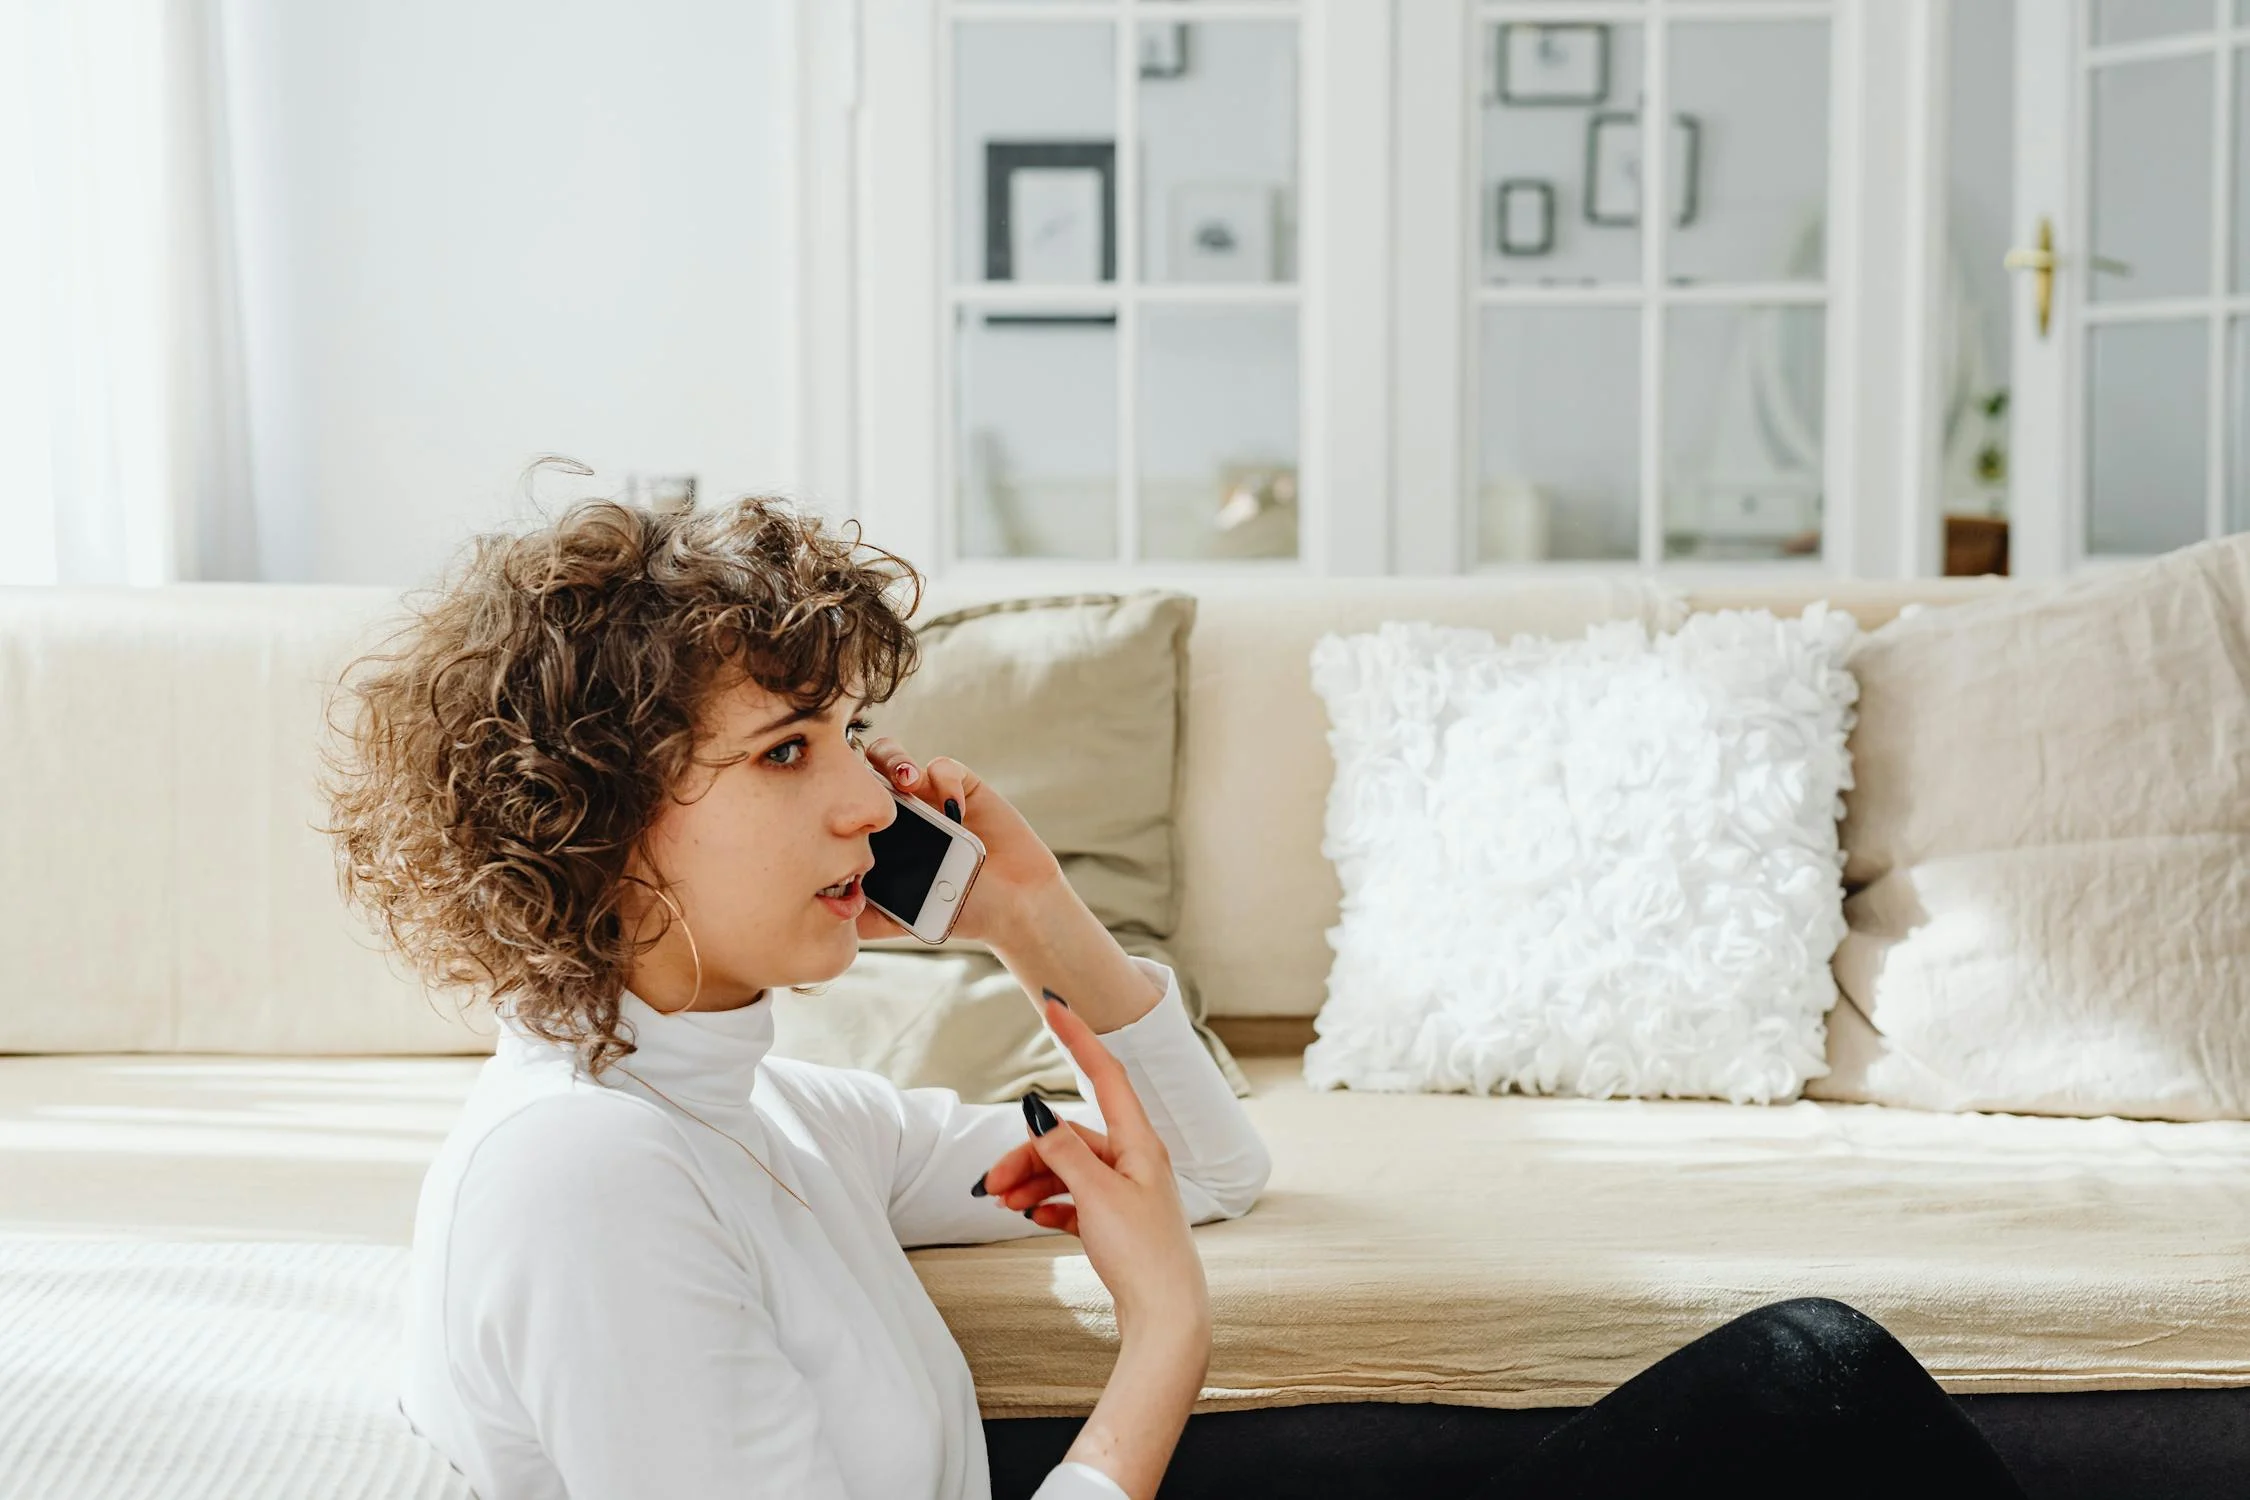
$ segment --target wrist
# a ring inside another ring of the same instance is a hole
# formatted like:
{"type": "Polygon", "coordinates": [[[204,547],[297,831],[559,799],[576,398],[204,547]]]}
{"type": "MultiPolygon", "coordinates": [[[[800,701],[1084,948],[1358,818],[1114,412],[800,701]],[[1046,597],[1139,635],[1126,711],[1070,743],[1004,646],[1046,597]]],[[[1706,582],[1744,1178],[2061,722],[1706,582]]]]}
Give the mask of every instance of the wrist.
{"type": "Polygon", "coordinates": [[[1191,1354],[1198,1358],[1207,1358],[1213,1335],[1213,1322],[1207,1298],[1184,1298],[1158,1309],[1119,1309],[1120,1347],[1153,1356],[1183,1356],[1191,1354]]]}
{"type": "Polygon", "coordinates": [[[1057,937],[1069,931],[1074,923],[1092,920],[1090,911],[1062,874],[1058,863],[1051,875],[1011,896],[986,939],[995,954],[1013,969],[1016,960],[1030,960],[1042,947],[1051,947],[1057,937]]]}

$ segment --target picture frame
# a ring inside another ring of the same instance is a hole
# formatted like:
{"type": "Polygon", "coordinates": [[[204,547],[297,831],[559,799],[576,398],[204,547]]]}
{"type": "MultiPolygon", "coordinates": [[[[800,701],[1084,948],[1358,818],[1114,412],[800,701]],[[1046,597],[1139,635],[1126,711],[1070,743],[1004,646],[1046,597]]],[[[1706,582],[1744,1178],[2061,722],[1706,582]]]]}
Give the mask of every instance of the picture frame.
{"type": "Polygon", "coordinates": [[[1273,189],[1266,183],[1193,182],[1176,185],[1171,192],[1167,250],[1167,279],[1174,282],[1261,283],[1275,281],[1276,203],[1273,189]]]}
{"type": "Polygon", "coordinates": [[[1490,188],[1490,207],[1494,250],[1506,257],[1535,257],[1552,253],[1555,242],[1555,194],[1553,184],[1547,180],[1519,178],[1501,180],[1490,188]]]}
{"type": "Polygon", "coordinates": [[[1607,102],[1610,88],[1610,30],[1606,24],[1589,22],[1538,23],[1512,22],[1495,26],[1493,66],[1497,102],[1518,107],[1559,107],[1597,105],[1607,102]]]}
{"type": "MultiPolygon", "coordinates": [[[[1113,140],[989,141],[985,145],[984,264],[986,280],[1079,286],[1115,282],[1116,270],[1115,149],[1113,140]]],[[[1115,324],[1115,312],[1077,313],[991,312],[984,319],[989,324],[1115,324]]]]}
{"type": "MultiPolygon", "coordinates": [[[[1638,111],[1602,111],[1588,117],[1585,160],[1584,216],[1589,223],[1605,227],[1635,227],[1640,221],[1641,120],[1638,111]]],[[[1670,138],[1673,152],[1671,178],[1676,204],[1674,226],[1684,228],[1694,223],[1699,211],[1700,121],[1694,115],[1676,113],[1670,138]]]]}
{"type": "Polygon", "coordinates": [[[1189,69],[1191,50],[1189,23],[1175,22],[1168,25],[1144,24],[1138,31],[1138,77],[1145,80],[1175,79],[1185,76],[1189,69]]]}

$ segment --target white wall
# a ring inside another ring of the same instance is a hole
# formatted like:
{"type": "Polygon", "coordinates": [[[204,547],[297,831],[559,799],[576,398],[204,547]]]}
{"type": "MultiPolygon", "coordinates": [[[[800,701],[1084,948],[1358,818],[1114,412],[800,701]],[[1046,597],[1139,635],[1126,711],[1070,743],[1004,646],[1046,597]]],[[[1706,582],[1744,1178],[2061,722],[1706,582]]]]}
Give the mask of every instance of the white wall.
{"type": "Polygon", "coordinates": [[[428,577],[470,532],[510,515],[522,466],[542,452],[568,452],[615,480],[629,471],[697,474],[703,497],[790,486],[796,468],[793,24],[791,0],[645,0],[630,7],[579,0],[319,0],[225,0],[263,578],[408,584],[428,577]]]}

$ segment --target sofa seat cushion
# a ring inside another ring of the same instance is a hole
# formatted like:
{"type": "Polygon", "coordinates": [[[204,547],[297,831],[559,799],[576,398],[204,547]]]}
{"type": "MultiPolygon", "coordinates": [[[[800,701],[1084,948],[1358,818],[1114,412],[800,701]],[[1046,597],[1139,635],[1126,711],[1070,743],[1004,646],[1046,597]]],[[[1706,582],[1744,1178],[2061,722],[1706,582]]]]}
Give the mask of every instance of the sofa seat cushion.
{"type": "MultiPolygon", "coordinates": [[[[1585,1404],[1726,1319],[1772,1299],[1815,1294],[1841,1297],[1880,1319],[1954,1392],[2250,1386],[2250,1279],[2241,1274],[2250,1221],[2250,1125],[1935,1113],[1801,1101],[1783,1106],[1310,1090],[1296,1058],[1243,1057],[1255,1094],[1245,1101],[1275,1157],[1269,1186],[1250,1215],[1197,1228],[1216,1324],[1201,1412],[1343,1400],[1434,1401],[1487,1408],[1585,1404]]],[[[920,1249],[912,1259],[965,1349],[986,1416],[1083,1414],[1092,1408],[1116,1352],[1109,1300],[1072,1240],[1031,1239],[992,1247],[920,1249]]]]}
{"type": "MultiPolygon", "coordinates": [[[[2250,1280],[2239,1274],[2250,1213],[2250,1124],[1954,1115],[1802,1101],[1783,1106],[1310,1090],[1294,1057],[1246,1057],[1250,1110],[1275,1157],[1267,1193],[1248,1216],[1197,1228],[1215,1307],[1215,1343],[1201,1411],[1364,1399],[1523,1408],[1588,1403],[1659,1357],[1752,1305],[1801,1293],[1839,1296],[1883,1320],[1955,1392],[2250,1386],[2250,1280]]],[[[25,1257],[92,1240],[162,1267],[185,1241],[283,1245],[315,1286],[351,1270],[364,1300],[400,1282],[420,1175],[452,1122],[479,1059],[50,1056],[0,1058],[0,1317],[44,1318],[25,1257]],[[336,1245],[383,1247],[365,1262],[333,1260],[336,1245]]],[[[1085,1414],[1116,1356],[1109,1298],[1072,1238],[915,1250],[911,1259],[968,1356],[986,1417],[1085,1414]]],[[[370,1352],[339,1343],[336,1359],[364,1363],[370,1352]]]]}

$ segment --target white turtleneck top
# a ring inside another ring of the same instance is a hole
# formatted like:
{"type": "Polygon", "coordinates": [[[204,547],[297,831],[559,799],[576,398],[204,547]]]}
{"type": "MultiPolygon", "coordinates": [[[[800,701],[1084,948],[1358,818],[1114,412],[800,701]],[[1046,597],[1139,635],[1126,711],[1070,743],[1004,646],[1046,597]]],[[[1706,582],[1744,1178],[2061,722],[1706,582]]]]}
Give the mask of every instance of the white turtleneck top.
{"type": "MultiPolygon", "coordinates": [[[[767,1056],[775,1033],[769,999],[729,1011],[662,1014],[628,991],[620,1006],[638,1049],[622,1065],[743,1145],[738,1146],[612,1067],[593,1080],[571,1049],[531,1037],[504,1014],[497,1047],[424,1182],[417,1210],[401,1410],[491,1500],[990,1500],[984,1436],[969,1367],[904,1253],[906,1248],[1056,1234],[969,1190],[988,1166],[1028,1136],[1019,1104],[966,1105],[951,1088],[900,1089],[878,1074],[767,1056]],[[810,1206],[809,1213],[744,1153],[744,1145],[810,1206]]],[[[1191,1025],[1169,968],[1133,959],[1162,996],[1143,1017],[1103,1035],[1167,1146],[1190,1222],[1240,1216],[1268,1178],[1268,1151],[1191,1025]]],[[[1094,1467],[1067,1461],[1048,1474],[1035,1500],[1119,1500],[1123,1489],[1094,1467]]],[[[1074,1062],[1084,1099],[1053,1103],[1058,1116],[1100,1128],[1091,1083],[1074,1062]]]]}

